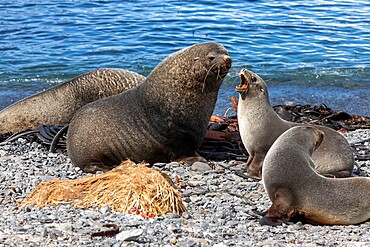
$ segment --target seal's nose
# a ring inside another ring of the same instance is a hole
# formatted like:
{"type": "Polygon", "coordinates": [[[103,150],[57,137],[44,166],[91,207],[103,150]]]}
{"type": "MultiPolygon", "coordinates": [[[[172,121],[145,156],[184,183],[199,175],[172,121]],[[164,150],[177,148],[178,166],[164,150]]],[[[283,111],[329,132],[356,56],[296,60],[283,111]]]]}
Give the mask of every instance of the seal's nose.
{"type": "Polygon", "coordinates": [[[228,69],[230,69],[232,64],[232,60],[230,56],[226,55],[224,57],[225,64],[228,69]]]}

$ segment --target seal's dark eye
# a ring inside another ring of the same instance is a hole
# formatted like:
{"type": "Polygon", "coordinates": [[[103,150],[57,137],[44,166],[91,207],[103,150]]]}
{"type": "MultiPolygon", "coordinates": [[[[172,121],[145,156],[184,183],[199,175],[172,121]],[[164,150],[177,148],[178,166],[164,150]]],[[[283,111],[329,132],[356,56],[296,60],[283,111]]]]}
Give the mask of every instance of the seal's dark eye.
{"type": "Polygon", "coordinates": [[[208,59],[210,62],[214,60],[215,58],[215,56],[211,55],[213,56],[208,56],[208,59]]]}
{"type": "Polygon", "coordinates": [[[258,79],[254,76],[252,76],[251,79],[252,82],[256,82],[257,80],[258,79]]]}

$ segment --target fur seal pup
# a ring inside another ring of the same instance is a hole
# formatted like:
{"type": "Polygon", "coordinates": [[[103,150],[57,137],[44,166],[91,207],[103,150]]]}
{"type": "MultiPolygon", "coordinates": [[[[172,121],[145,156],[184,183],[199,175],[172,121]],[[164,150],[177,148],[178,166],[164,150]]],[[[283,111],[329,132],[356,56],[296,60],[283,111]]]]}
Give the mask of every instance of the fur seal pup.
{"type": "MultiPolygon", "coordinates": [[[[243,68],[240,73],[241,85],[236,87],[236,91],[239,92],[238,113],[238,120],[241,139],[249,154],[247,165],[248,173],[253,176],[257,177],[261,177],[261,170],[264,158],[267,152],[276,139],[283,133],[290,128],[303,125],[303,124],[291,122],[284,120],[274,111],[270,104],[267,86],[261,77],[254,73],[243,68]]],[[[346,139],[341,135],[332,129],[322,126],[314,126],[325,133],[326,137],[319,149],[314,153],[313,158],[316,170],[321,174],[326,176],[345,177],[351,176],[354,165],[354,158],[352,149],[346,139]]]]}
{"type": "Polygon", "coordinates": [[[87,172],[95,172],[99,170],[106,170],[118,165],[124,160],[130,159],[136,162],[144,161],[149,163],[166,162],[184,157],[197,157],[202,159],[196,152],[204,137],[210,117],[214,109],[220,85],[230,69],[232,61],[224,47],[217,43],[212,42],[193,45],[169,56],[153,69],[145,81],[137,87],[117,95],[105,98],[88,104],[80,109],[75,115],[70,124],[67,139],[67,149],[72,163],[87,172]]]}
{"type": "Polygon", "coordinates": [[[17,132],[28,129],[35,129],[41,125],[61,125],[68,124],[76,111],[84,105],[88,103],[108,96],[117,94],[121,92],[134,87],[146,79],[144,77],[132,71],[120,69],[111,69],[106,68],[102,69],[97,69],[78,76],[73,79],[24,99],[17,102],[4,109],[0,113],[0,133],[8,133],[17,132]]]}
{"type": "Polygon", "coordinates": [[[330,225],[339,224],[355,224],[363,222],[370,218],[370,178],[364,177],[336,178],[329,178],[319,175],[313,167],[315,166],[314,162],[310,157],[325,140],[326,134],[317,128],[308,126],[298,126],[290,129],[283,133],[274,143],[269,150],[264,160],[262,171],[262,178],[265,189],[272,202],[272,206],[268,209],[267,214],[260,220],[261,224],[277,225],[291,220],[298,220],[313,224],[326,224],[330,225]]]}

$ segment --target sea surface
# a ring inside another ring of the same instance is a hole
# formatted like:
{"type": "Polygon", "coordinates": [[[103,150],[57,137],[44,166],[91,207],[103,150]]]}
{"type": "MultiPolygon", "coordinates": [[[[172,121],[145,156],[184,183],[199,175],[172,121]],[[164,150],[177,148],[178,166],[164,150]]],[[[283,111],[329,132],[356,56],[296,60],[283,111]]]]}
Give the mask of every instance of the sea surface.
{"type": "Polygon", "coordinates": [[[239,82],[238,74],[241,68],[247,68],[259,74],[268,84],[272,104],[319,104],[323,103],[336,110],[342,110],[352,114],[370,116],[370,0],[347,1],[343,0],[317,1],[306,0],[302,1],[205,1],[170,1],[160,0],[142,1],[138,0],[128,1],[112,0],[108,1],[12,0],[0,0],[0,110],[20,99],[55,85],[96,68],[111,67],[128,69],[146,75],[167,56],[173,52],[196,43],[211,41],[219,42],[225,46],[233,60],[233,66],[221,89],[215,113],[222,114],[231,105],[230,96],[236,96],[235,87],[239,82]]]}

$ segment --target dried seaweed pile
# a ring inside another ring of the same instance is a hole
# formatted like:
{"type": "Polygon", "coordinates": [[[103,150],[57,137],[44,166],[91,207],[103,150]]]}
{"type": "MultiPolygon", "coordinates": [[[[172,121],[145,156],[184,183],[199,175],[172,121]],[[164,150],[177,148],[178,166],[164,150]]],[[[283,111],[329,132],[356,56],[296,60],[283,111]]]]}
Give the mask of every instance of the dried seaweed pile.
{"type": "Polygon", "coordinates": [[[341,130],[350,131],[358,129],[370,129],[370,118],[365,116],[351,115],[345,112],[341,111],[335,111],[330,108],[324,104],[318,106],[304,105],[297,105],[291,106],[283,105],[273,106],[274,110],[284,119],[289,121],[322,125],[332,128],[336,130],[341,130]]]}
{"type": "Polygon", "coordinates": [[[182,198],[178,191],[174,188],[174,184],[167,175],[155,169],[148,168],[145,164],[137,166],[132,161],[126,161],[114,169],[103,174],[72,180],[62,180],[58,179],[43,183],[37,186],[34,191],[30,194],[21,202],[21,206],[34,206],[43,207],[47,205],[52,205],[56,206],[60,203],[70,203],[78,207],[87,208],[93,206],[102,207],[106,205],[113,211],[138,214],[144,217],[154,217],[160,214],[173,213],[179,215],[186,211],[182,198]]]}
{"type": "MultiPolygon", "coordinates": [[[[302,105],[289,106],[285,105],[280,105],[272,107],[279,116],[288,121],[326,126],[342,132],[350,131],[358,129],[370,129],[370,118],[356,115],[350,115],[347,113],[340,111],[335,111],[324,104],[318,106],[302,105]]],[[[236,115],[228,117],[217,117],[213,116],[210,120],[207,133],[201,146],[199,152],[204,157],[211,160],[228,160],[232,159],[246,161],[248,154],[244,147],[240,137],[237,119],[236,115]]],[[[370,152],[366,149],[369,147],[363,143],[352,147],[354,151],[356,159],[362,160],[366,160],[370,159],[370,152]]],[[[236,107],[237,103],[236,99],[231,99],[235,108],[231,108],[236,112],[236,107]]]]}
{"type": "Polygon", "coordinates": [[[240,137],[237,119],[236,115],[229,117],[222,117],[212,116],[205,136],[202,144],[198,153],[204,157],[204,158],[212,160],[247,160],[247,156],[248,154],[242,142],[240,137]]]}
{"type": "Polygon", "coordinates": [[[0,142],[11,142],[16,140],[19,138],[24,138],[32,142],[38,142],[49,147],[49,151],[54,152],[58,148],[65,150],[66,148],[66,142],[68,127],[68,125],[60,126],[52,126],[41,125],[37,129],[33,130],[26,130],[12,134],[10,133],[4,133],[0,134],[0,142]]]}

